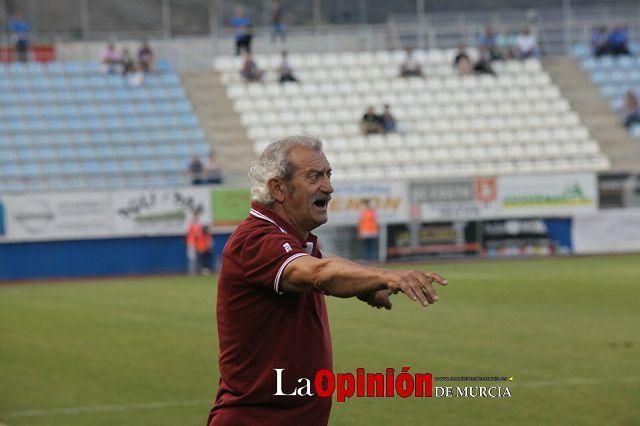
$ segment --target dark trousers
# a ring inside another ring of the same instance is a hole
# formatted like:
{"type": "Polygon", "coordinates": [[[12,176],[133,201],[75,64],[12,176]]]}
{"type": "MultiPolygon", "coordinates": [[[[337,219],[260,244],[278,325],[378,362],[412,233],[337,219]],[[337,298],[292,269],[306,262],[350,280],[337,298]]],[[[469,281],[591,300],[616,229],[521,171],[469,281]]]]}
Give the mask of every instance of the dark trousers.
{"type": "Polygon", "coordinates": [[[18,40],[16,43],[15,47],[16,57],[17,55],[17,60],[21,62],[28,62],[29,46],[29,42],[26,40],[18,40]]]}
{"type": "Polygon", "coordinates": [[[238,37],[236,40],[236,56],[238,56],[242,53],[243,49],[247,53],[251,53],[251,47],[252,35],[243,35],[245,36],[238,37]]]}
{"type": "Polygon", "coordinates": [[[372,237],[370,238],[363,238],[365,260],[372,260],[370,261],[378,260],[378,237],[372,237]]]}
{"type": "Polygon", "coordinates": [[[197,257],[197,272],[200,273],[205,269],[210,270],[212,269],[212,254],[210,250],[203,252],[198,252],[197,257]]]}

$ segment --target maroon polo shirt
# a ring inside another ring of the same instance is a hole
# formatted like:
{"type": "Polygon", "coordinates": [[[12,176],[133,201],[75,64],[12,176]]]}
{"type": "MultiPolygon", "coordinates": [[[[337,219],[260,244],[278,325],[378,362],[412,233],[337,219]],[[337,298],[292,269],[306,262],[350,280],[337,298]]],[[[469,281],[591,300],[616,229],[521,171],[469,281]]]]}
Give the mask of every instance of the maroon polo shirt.
{"type": "Polygon", "coordinates": [[[282,392],[288,394],[301,385],[297,379],[306,378],[312,382],[318,369],[332,369],[332,351],[330,333],[324,296],[318,292],[296,293],[282,292],[279,288],[281,276],[288,263],[301,256],[323,257],[315,236],[311,233],[307,241],[302,239],[293,226],[268,208],[254,202],[249,215],[238,227],[225,245],[218,287],[217,310],[220,382],[215,402],[209,418],[209,425],[221,426],[268,425],[327,425],[331,407],[331,398],[300,396],[277,396],[276,369],[282,368],[282,392]]]}

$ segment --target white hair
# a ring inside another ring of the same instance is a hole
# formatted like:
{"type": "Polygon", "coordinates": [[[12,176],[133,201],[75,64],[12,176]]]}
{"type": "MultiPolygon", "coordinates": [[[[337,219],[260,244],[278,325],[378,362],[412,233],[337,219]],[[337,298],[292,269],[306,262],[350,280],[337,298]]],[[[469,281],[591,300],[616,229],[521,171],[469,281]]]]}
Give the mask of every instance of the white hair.
{"type": "Polygon", "coordinates": [[[307,135],[296,135],[287,137],[271,143],[266,147],[257,160],[252,162],[248,176],[251,187],[252,200],[266,206],[271,206],[275,201],[270,192],[268,186],[269,179],[283,179],[288,182],[292,177],[295,171],[295,166],[289,160],[289,153],[294,146],[301,146],[316,151],[322,151],[323,145],[319,138],[307,135]]]}

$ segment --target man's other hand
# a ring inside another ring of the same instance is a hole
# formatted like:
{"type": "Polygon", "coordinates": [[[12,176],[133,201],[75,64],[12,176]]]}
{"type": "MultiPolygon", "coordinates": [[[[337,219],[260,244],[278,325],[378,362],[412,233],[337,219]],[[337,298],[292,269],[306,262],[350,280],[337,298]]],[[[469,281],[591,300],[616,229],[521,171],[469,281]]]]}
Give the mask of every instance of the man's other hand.
{"type": "Polygon", "coordinates": [[[411,271],[389,271],[389,279],[387,287],[394,294],[402,292],[413,301],[418,301],[425,307],[436,302],[438,298],[437,294],[431,283],[435,282],[441,285],[447,285],[448,281],[436,273],[431,272],[411,271]]]}

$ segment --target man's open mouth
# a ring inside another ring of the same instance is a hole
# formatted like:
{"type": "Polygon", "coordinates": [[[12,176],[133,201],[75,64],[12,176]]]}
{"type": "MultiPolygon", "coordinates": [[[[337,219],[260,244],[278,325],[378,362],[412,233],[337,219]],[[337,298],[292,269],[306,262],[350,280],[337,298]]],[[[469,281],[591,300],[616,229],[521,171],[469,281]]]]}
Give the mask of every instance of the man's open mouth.
{"type": "Polygon", "coordinates": [[[319,200],[315,200],[313,204],[321,208],[326,208],[328,204],[329,200],[330,199],[323,199],[319,200]]]}

